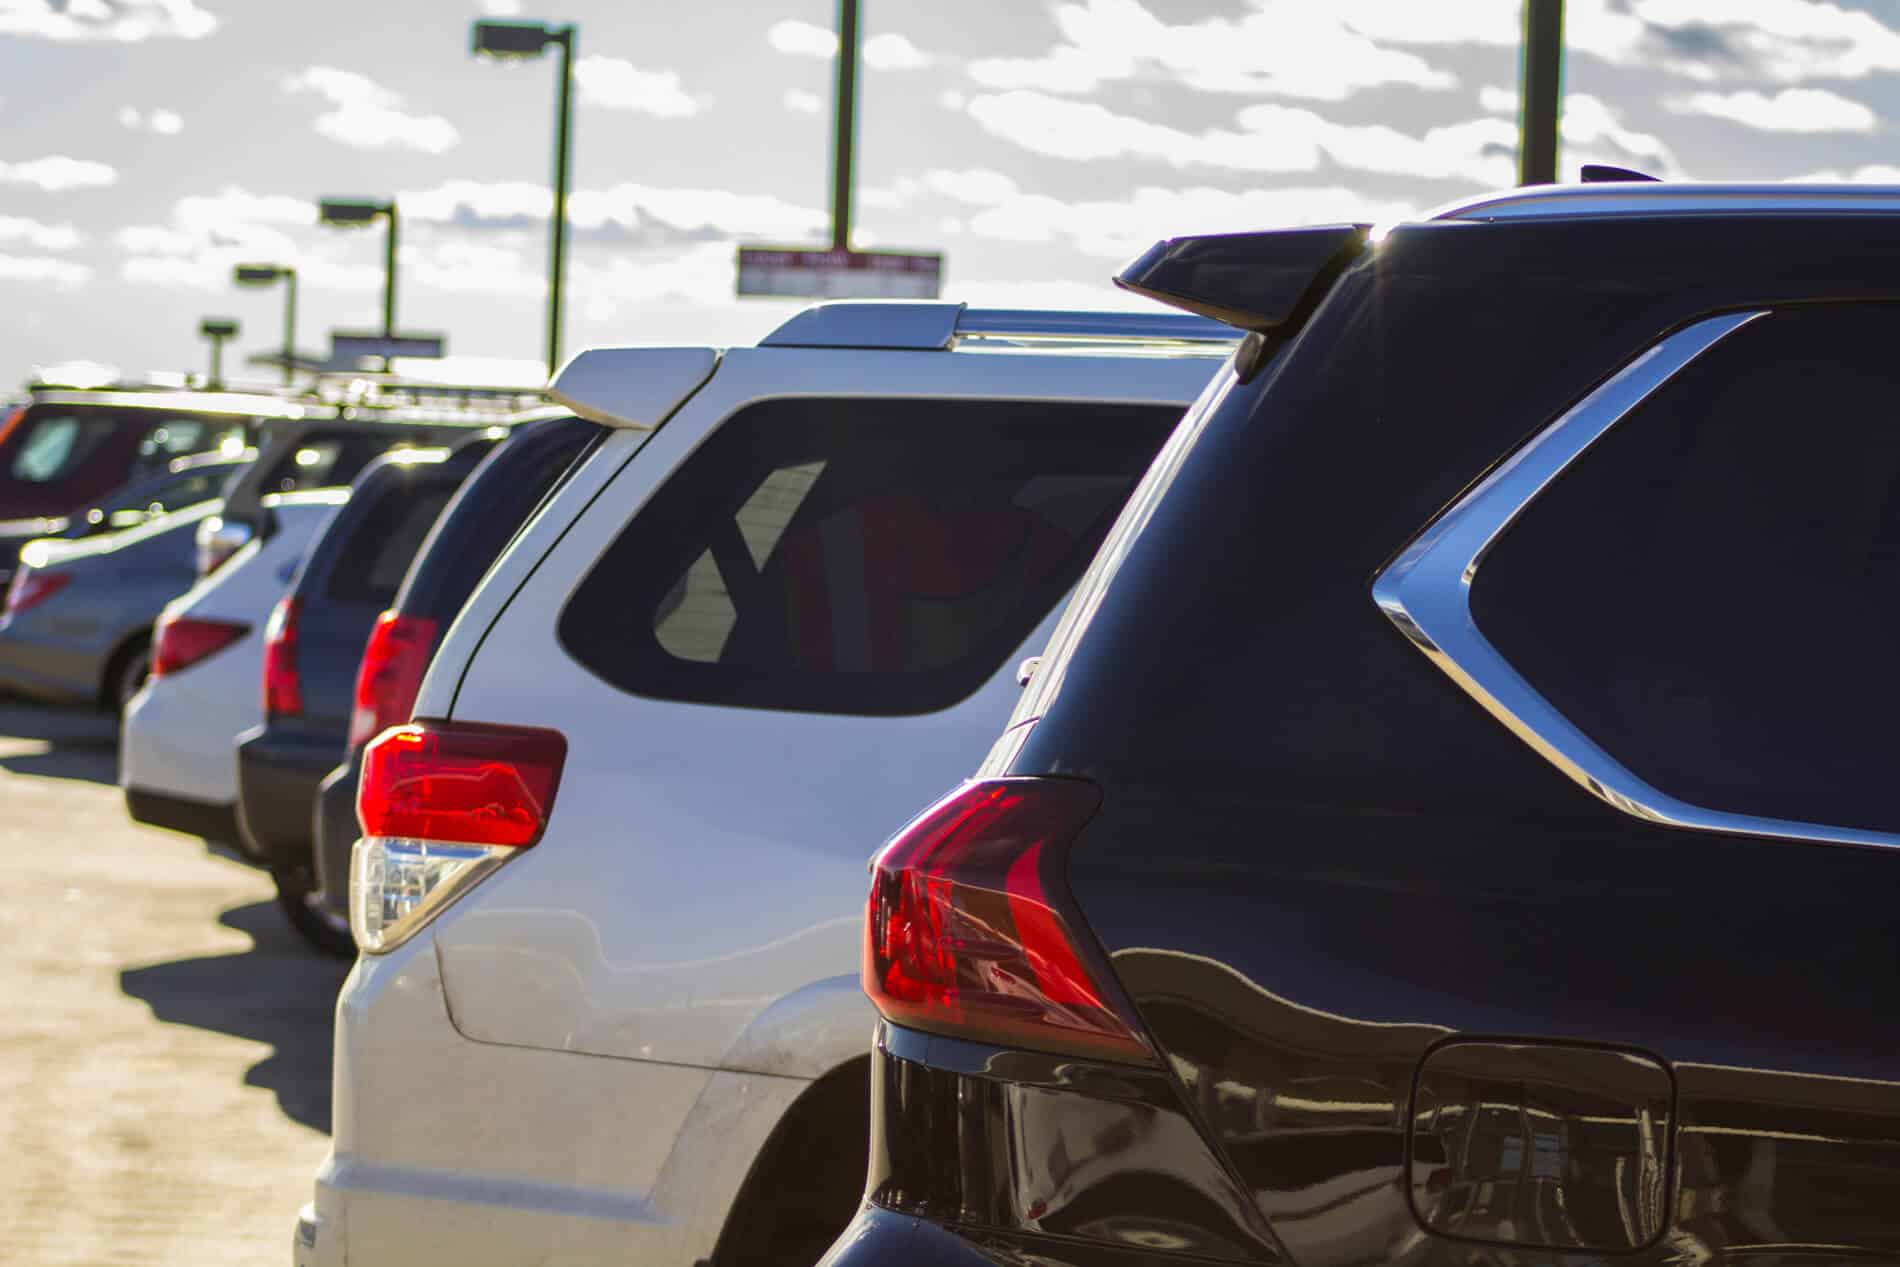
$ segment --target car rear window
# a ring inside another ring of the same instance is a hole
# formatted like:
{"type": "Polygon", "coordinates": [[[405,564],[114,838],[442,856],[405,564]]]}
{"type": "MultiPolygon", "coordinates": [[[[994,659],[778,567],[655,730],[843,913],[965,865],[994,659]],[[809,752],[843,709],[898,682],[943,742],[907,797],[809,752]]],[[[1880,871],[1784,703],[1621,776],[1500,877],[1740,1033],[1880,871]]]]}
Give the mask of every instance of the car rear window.
{"type": "Polygon", "coordinates": [[[78,469],[119,424],[108,417],[42,413],[25,418],[8,437],[5,472],[11,479],[28,484],[52,484],[61,481],[78,469]]]}
{"type": "Polygon", "coordinates": [[[359,519],[329,575],[325,593],[335,601],[372,604],[380,609],[390,606],[404,575],[434,523],[456,488],[453,484],[432,483],[418,487],[404,480],[383,493],[372,508],[359,519]]]}
{"type": "Polygon", "coordinates": [[[699,447],[637,514],[576,590],[559,622],[562,643],[587,668],[623,690],[654,697],[733,706],[872,715],[919,714],[950,706],[982,685],[1071,586],[1181,411],[1176,406],[806,399],[761,402],[733,416],[699,447]]]}

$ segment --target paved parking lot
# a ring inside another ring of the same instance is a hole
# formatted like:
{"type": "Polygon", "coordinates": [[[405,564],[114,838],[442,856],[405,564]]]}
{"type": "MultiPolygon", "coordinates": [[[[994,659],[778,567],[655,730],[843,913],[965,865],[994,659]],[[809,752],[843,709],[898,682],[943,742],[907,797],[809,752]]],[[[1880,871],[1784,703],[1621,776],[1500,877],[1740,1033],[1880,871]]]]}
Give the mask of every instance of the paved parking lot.
{"type": "Polygon", "coordinates": [[[0,1001],[0,1262],[45,1265],[282,1263],[288,1260],[293,1215],[307,1197],[328,1129],[332,999],[347,969],[304,951],[276,914],[269,879],[255,869],[194,839],[131,825],[115,787],[114,727],[108,719],[0,704],[0,1001]]]}

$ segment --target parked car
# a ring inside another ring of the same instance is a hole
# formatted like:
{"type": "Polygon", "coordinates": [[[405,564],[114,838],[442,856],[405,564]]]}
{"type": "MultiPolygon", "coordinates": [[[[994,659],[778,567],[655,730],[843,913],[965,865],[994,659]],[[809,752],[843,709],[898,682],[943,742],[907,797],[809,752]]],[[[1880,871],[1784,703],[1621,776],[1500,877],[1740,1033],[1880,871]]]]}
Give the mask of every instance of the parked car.
{"type": "Polygon", "coordinates": [[[369,408],[340,410],[273,427],[257,461],[225,491],[223,510],[199,526],[198,575],[207,575],[252,537],[270,531],[269,515],[261,500],[270,495],[307,488],[348,486],[371,462],[388,452],[419,447],[452,446],[496,423],[494,414],[477,411],[457,412],[446,403],[435,410],[369,408]]]}
{"type": "Polygon", "coordinates": [[[0,588],[10,580],[20,549],[32,540],[44,538],[77,539],[134,527],[158,515],[214,499],[237,472],[256,457],[256,450],[245,448],[232,451],[213,451],[171,459],[161,473],[132,483],[104,497],[94,505],[66,516],[0,521],[0,588]]]}
{"type": "Polygon", "coordinates": [[[815,1258],[855,1211],[865,1162],[869,1011],[855,979],[865,822],[890,822],[976,761],[1016,691],[1017,653],[1043,630],[1127,494],[1234,336],[1202,318],[971,311],[958,304],[871,304],[808,309],[753,348],[618,349],[583,353],[561,373],[552,395],[608,432],[487,574],[433,658],[409,725],[386,732],[365,751],[351,886],[352,925],[364,954],[339,1001],[335,1142],[298,1229],[299,1261],[511,1263],[557,1251],[566,1261],[791,1262],[815,1258]]]}
{"type": "Polygon", "coordinates": [[[270,495],[264,501],[276,530],[243,546],[222,568],[170,602],[158,618],[154,672],[126,706],[121,727],[119,778],[132,819],[242,848],[235,815],[236,781],[232,755],[237,736],[263,715],[259,684],[267,615],[287,588],[310,540],[349,495],[348,489],[322,489],[270,495]]]}
{"type": "Polygon", "coordinates": [[[1893,550],[1900,513],[1900,441],[1887,421],[1900,316],[1900,189],[1596,183],[1482,197],[1367,245],[1354,230],[1172,242],[1132,268],[1127,284],[1189,308],[1220,306],[1282,359],[1264,374],[1247,350],[1190,415],[1098,557],[980,776],[914,820],[875,862],[863,979],[881,1014],[868,1203],[828,1265],[1160,1262],[1853,1264],[1900,1254],[1890,1195],[1900,1183],[1900,1046],[1891,897],[1900,832],[1886,722],[1895,707],[1893,550]]]}
{"type": "Polygon", "coordinates": [[[289,589],[272,613],[263,644],[261,721],[237,737],[237,823],[249,849],[269,862],[281,907],[298,932],[320,948],[335,954],[354,954],[347,919],[335,923],[307,900],[314,887],[313,814],[318,787],[348,748],[355,679],[374,625],[396,596],[397,587],[445,504],[503,434],[497,429],[466,439],[455,449],[411,449],[386,455],[367,466],[354,482],[351,497],[312,542],[289,589]]]}
{"type": "Polygon", "coordinates": [[[0,615],[0,689],[50,703],[95,706],[117,712],[142,684],[149,666],[154,622],[166,603],[192,586],[195,533],[198,523],[219,509],[213,500],[157,517],[136,528],[74,541],[51,539],[29,542],[21,551],[0,615]]]}
{"type": "Polygon", "coordinates": [[[223,392],[100,390],[56,390],[36,393],[30,402],[14,410],[0,426],[0,521],[64,517],[94,504],[130,482],[161,473],[172,458],[194,453],[238,450],[256,443],[272,423],[288,423],[337,411],[331,406],[273,395],[223,392]]]}
{"type": "Polygon", "coordinates": [[[390,606],[375,622],[357,672],[344,759],[321,782],[316,799],[314,873],[316,889],[305,899],[323,910],[322,926],[339,930],[344,940],[326,943],[354,954],[354,941],[347,941],[350,854],[359,833],[356,810],[362,749],[377,733],[410,720],[417,692],[436,648],[485,573],[587,447],[604,436],[602,427],[568,415],[521,424],[487,456],[449,501],[425,539],[390,606]]]}

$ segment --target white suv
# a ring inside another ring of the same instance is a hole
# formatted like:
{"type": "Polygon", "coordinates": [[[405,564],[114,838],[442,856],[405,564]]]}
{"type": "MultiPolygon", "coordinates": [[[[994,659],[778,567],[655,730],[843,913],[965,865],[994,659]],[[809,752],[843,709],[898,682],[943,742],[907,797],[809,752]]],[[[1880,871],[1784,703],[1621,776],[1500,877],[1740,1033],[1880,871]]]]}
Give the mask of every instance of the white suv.
{"type": "Polygon", "coordinates": [[[339,1000],[333,1144],[296,1232],[299,1264],[515,1264],[527,1261],[751,1264],[813,1262],[853,1215],[864,1182],[872,1021],[857,979],[865,859],[883,837],[979,763],[1016,697],[1025,650],[1047,641],[1056,610],[1176,421],[1231,349],[1236,331],[1194,317],[965,310],[960,304],[821,304],[749,349],[637,348],[585,352],[564,369],[552,395],[605,431],[484,580],[433,659],[410,726],[386,732],[366,754],[350,895],[361,957],[339,1000]]]}

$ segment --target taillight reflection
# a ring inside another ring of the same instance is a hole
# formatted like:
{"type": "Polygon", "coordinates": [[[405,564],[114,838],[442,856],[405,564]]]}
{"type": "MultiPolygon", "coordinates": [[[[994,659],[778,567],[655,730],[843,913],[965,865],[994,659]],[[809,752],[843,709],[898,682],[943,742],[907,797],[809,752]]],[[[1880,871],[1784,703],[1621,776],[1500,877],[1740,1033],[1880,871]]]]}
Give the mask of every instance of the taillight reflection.
{"type": "Polygon", "coordinates": [[[156,679],[176,673],[207,658],[241,639],[250,630],[246,624],[166,615],[161,618],[155,629],[150,676],[156,679]]]}
{"type": "Polygon", "coordinates": [[[40,572],[23,563],[15,572],[7,590],[3,614],[9,616],[20,614],[48,601],[70,584],[71,574],[40,572]]]}
{"type": "Polygon", "coordinates": [[[428,664],[437,629],[434,619],[385,611],[378,620],[367,644],[356,682],[348,744],[355,748],[383,731],[408,721],[428,664]]]}
{"type": "Polygon", "coordinates": [[[1151,1064],[1153,1055],[1078,932],[1061,879],[1062,850],[1099,807],[1100,793],[1090,783],[1062,779],[1001,779],[969,783],[927,810],[896,836],[875,861],[865,928],[863,986],[881,1014],[899,1024],[977,1041],[1151,1064]]]}
{"type": "Polygon", "coordinates": [[[299,716],[303,711],[300,680],[297,668],[298,628],[300,600],[286,596],[275,605],[266,627],[263,666],[263,706],[266,717],[299,716]]]}

